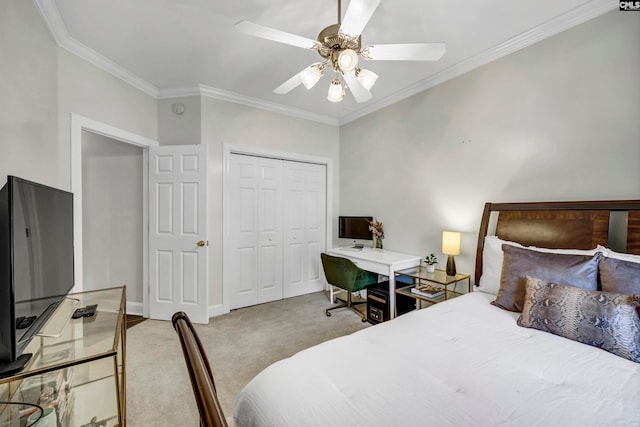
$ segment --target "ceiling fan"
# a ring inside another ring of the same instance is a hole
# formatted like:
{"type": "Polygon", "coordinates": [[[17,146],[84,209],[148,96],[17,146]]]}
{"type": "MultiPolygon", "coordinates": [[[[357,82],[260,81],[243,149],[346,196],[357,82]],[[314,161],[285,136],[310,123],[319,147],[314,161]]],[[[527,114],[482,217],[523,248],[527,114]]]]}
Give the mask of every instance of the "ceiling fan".
{"type": "Polygon", "coordinates": [[[351,0],[347,9],[343,20],[341,20],[341,0],[338,0],[338,23],[324,28],[315,40],[264,26],[244,20],[235,24],[237,32],[307,49],[316,50],[323,60],[312,64],[298,73],[274,90],[278,94],[286,94],[302,83],[307,89],[311,89],[320,79],[329,65],[335,71],[335,75],[329,87],[328,100],[332,102],[341,102],[345,95],[345,86],[349,89],[358,103],[365,102],[372,98],[370,90],[378,78],[376,73],[358,66],[359,58],[370,60],[422,61],[437,61],[444,55],[446,48],[444,43],[413,43],[368,45],[362,48],[361,33],[382,0],[351,0]]]}

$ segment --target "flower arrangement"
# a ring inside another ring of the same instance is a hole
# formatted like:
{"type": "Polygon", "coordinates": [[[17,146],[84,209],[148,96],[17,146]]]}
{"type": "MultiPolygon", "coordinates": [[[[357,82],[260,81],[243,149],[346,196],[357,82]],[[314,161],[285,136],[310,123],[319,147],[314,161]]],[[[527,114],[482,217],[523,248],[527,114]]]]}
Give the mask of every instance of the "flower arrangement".
{"type": "Polygon", "coordinates": [[[383,249],[382,240],[384,237],[383,224],[382,222],[374,219],[375,220],[369,221],[369,230],[372,231],[375,239],[375,245],[376,249],[383,249]]]}

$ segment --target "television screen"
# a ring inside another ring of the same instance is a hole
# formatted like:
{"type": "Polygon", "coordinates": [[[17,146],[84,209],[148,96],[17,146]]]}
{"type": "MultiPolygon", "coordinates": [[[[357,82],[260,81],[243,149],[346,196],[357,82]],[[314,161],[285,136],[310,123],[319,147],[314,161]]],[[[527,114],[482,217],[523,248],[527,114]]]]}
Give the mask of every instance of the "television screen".
{"type": "Polygon", "coordinates": [[[13,362],[21,353],[31,339],[40,329],[74,285],[73,236],[73,197],[72,193],[39,184],[9,175],[5,185],[0,191],[0,361],[13,362]],[[34,318],[27,323],[19,322],[22,318],[34,318]]]}
{"type": "Polygon", "coordinates": [[[372,231],[369,230],[369,221],[373,221],[373,217],[369,216],[339,216],[339,238],[363,240],[373,240],[373,236],[372,231]]]}
{"type": "Polygon", "coordinates": [[[15,302],[18,303],[65,295],[73,286],[73,209],[71,193],[66,192],[12,177],[13,182],[11,198],[12,206],[12,241],[15,302]]]}

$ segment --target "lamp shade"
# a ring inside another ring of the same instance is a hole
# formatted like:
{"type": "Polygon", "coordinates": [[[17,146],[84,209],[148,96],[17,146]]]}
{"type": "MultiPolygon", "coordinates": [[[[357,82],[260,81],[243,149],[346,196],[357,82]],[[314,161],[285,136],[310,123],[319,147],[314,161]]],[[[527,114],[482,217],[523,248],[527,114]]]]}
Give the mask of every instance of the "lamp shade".
{"type": "Polygon", "coordinates": [[[358,55],[354,50],[350,49],[345,49],[338,55],[338,59],[337,61],[340,68],[343,72],[351,71],[355,69],[358,63],[358,55]]]}
{"type": "Polygon", "coordinates": [[[328,91],[328,100],[335,103],[341,102],[344,96],[343,88],[340,80],[336,77],[332,81],[328,91]]]}
{"type": "Polygon", "coordinates": [[[460,232],[443,231],[442,244],[442,253],[448,255],[460,255],[460,232]]]}
{"type": "Polygon", "coordinates": [[[322,73],[318,65],[319,64],[313,64],[302,71],[299,75],[300,78],[305,87],[309,90],[319,81],[322,76],[322,73]]]}
{"type": "Polygon", "coordinates": [[[379,76],[372,71],[365,69],[358,69],[356,74],[358,79],[364,88],[368,90],[372,88],[379,76]]]}

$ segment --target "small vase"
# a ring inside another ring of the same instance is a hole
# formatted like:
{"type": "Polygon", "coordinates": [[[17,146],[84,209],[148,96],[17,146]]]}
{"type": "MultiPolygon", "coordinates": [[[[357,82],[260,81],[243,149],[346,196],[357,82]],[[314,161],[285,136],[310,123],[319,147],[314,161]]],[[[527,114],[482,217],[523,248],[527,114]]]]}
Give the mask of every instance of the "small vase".
{"type": "Polygon", "coordinates": [[[434,273],[435,271],[435,265],[433,264],[429,265],[428,263],[426,266],[426,269],[427,273],[434,273]]]}
{"type": "Polygon", "coordinates": [[[375,248],[378,249],[383,249],[383,244],[382,239],[377,237],[375,240],[375,248]]]}

